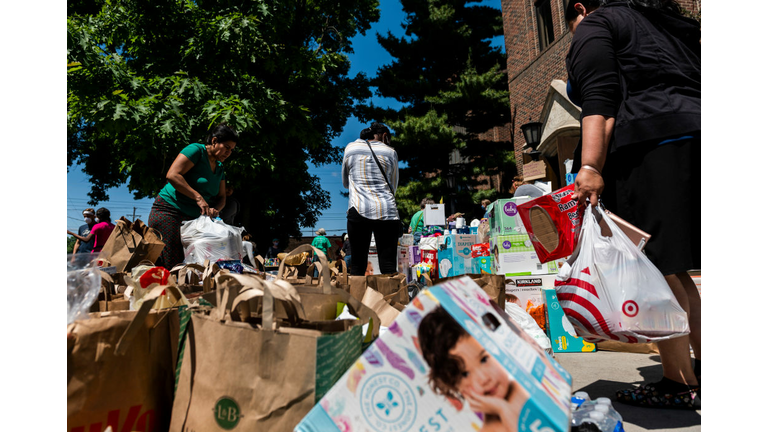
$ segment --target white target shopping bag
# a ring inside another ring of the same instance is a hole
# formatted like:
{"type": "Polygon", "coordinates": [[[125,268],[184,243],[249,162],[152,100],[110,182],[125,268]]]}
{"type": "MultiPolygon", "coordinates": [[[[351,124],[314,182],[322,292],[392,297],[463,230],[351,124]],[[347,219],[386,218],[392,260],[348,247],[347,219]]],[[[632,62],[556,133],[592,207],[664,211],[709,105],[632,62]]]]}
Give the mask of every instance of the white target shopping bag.
{"type": "Polygon", "coordinates": [[[653,342],[668,339],[689,333],[687,315],[675,298],[663,275],[601,208],[589,206],[584,213],[582,229],[577,249],[558,274],[555,284],[558,300],[563,310],[579,336],[590,342],[610,340],[632,343],[653,342]],[[602,216],[613,234],[607,237],[602,235],[598,220],[602,216]]]}

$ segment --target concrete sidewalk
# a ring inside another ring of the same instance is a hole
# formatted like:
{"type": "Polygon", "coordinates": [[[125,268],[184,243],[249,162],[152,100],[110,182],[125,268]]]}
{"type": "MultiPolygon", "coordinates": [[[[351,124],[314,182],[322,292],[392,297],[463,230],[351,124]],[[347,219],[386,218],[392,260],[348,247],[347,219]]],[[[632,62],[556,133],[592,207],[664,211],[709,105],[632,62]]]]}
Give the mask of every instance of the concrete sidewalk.
{"type": "Polygon", "coordinates": [[[654,431],[658,432],[665,431],[684,432],[701,431],[701,411],[671,410],[636,407],[615,402],[615,391],[626,389],[641,383],[656,382],[662,378],[662,368],[658,354],[643,354],[600,351],[593,353],[559,353],[555,355],[556,360],[573,375],[573,392],[586,391],[592,399],[604,396],[611,399],[615,408],[624,418],[624,431],[629,432],[654,431]]]}

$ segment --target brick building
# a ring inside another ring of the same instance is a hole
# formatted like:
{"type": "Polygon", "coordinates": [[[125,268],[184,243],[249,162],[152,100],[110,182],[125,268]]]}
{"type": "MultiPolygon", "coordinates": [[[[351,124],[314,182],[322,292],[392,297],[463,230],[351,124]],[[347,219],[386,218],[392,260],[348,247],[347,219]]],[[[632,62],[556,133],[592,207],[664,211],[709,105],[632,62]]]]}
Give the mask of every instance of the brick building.
{"type": "MultiPolygon", "coordinates": [[[[512,134],[518,171],[528,180],[540,179],[551,181],[553,189],[565,186],[565,162],[573,157],[574,148],[578,142],[580,110],[569,101],[565,92],[567,73],[565,67],[565,58],[569,50],[571,39],[564,12],[569,0],[501,0],[512,119],[510,130],[512,134]],[[522,153],[526,143],[520,128],[524,124],[533,121],[543,122],[540,144],[534,149],[542,153],[544,163],[530,164],[531,157],[522,153]]],[[[700,14],[701,0],[677,0],[682,7],[693,14],[700,14]]]]}

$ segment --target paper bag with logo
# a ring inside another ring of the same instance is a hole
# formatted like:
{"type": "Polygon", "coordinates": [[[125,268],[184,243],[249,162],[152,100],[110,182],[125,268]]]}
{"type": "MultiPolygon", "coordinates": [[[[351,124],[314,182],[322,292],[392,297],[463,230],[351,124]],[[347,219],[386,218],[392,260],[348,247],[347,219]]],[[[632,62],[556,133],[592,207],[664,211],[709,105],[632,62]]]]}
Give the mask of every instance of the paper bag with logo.
{"type": "MultiPolygon", "coordinates": [[[[147,301],[139,311],[125,311],[93,313],[88,320],[76,321],[67,327],[67,432],[102,431],[111,426],[113,431],[166,431],[170,420],[179,332],[179,314],[177,308],[160,311],[150,310],[153,302],[147,301]]],[[[173,286],[154,288],[146,297],[155,298],[160,296],[163,290],[174,290],[173,286]]]]}
{"type": "Polygon", "coordinates": [[[485,291],[492,300],[494,300],[503,310],[505,307],[506,296],[505,281],[505,275],[487,274],[467,274],[465,275],[455,276],[436,280],[434,283],[437,284],[447,281],[465,276],[469,277],[485,291]]]}
{"type": "Polygon", "coordinates": [[[230,430],[282,432],[291,430],[362,353],[362,333],[359,320],[319,321],[306,320],[298,292],[285,281],[266,281],[255,276],[220,273],[217,277],[217,307],[202,307],[194,311],[187,326],[177,389],[174,401],[170,431],[219,431],[230,430]],[[278,318],[275,308],[280,303],[287,319],[278,318]]]}
{"type": "Polygon", "coordinates": [[[142,221],[137,219],[132,223],[122,216],[115,224],[115,228],[108,239],[99,256],[100,259],[106,259],[120,272],[131,269],[143,260],[147,260],[154,263],[157,259],[165,246],[162,240],[162,235],[157,231],[146,226],[142,221]]]}

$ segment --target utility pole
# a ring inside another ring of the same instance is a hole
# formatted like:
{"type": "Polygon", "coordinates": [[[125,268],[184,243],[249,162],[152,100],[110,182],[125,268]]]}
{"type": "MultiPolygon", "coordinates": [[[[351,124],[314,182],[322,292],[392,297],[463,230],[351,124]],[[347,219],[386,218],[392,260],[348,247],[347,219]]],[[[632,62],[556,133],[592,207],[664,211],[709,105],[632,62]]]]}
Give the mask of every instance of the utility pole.
{"type": "MultiPolygon", "coordinates": [[[[131,222],[133,222],[135,221],[137,216],[135,212],[136,212],[136,207],[133,207],[133,212],[131,222]]],[[[132,216],[127,214],[126,214],[125,216],[132,216]]],[[[141,217],[143,215],[138,215],[138,217],[141,217]]]]}

